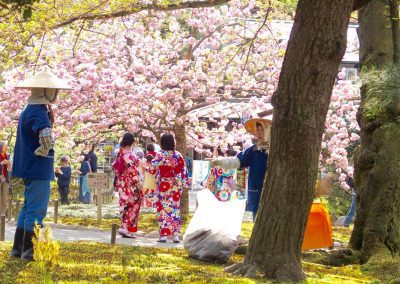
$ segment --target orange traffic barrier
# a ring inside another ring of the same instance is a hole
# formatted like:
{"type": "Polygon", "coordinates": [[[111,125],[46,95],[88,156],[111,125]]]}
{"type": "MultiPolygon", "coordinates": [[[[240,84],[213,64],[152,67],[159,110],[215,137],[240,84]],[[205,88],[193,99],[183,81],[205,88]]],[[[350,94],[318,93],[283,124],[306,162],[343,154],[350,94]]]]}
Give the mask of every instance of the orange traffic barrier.
{"type": "Polygon", "coordinates": [[[330,218],[328,211],[325,206],[319,203],[313,203],[310,212],[309,216],[302,246],[303,251],[312,249],[325,248],[333,247],[332,230],[332,226],[330,218]]]}

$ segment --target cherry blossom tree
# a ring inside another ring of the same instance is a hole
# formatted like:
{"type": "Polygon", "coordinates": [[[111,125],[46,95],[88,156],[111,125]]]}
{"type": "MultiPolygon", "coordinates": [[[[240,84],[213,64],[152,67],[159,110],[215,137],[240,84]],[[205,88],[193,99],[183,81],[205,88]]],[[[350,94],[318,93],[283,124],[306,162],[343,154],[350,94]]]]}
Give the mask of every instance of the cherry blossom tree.
{"type": "Polygon", "coordinates": [[[15,115],[0,122],[9,127],[11,121],[16,122],[28,92],[13,89],[17,81],[31,75],[34,70],[47,66],[56,72],[58,76],[67,79],[74,87],[74,91],[60,95],[60,99],[55,108],[56,122],[54,133],[57,139],[65,141],[68,147],[73,147],[76,140],[97,139],[111,132],[117,137],[127,130],[158,139],[163,132],[174,132],[178,150],[185,153],[188,147],[194,147],[198,151],[211,155],[210,148],[220,147],[224,149],[244,140],[251,141],[242,125],[231,121],[222,113],[209,113],[208,121],[200,121],[193,111],[229,99],[246,98],[250,101],[238,114],[248,116],[252,113],[263,111],[275,88],[285,45],[276,40],[269,18],[270,8],[264,8],[251,1],[244,4],[238,1],[217,9],[182,10],[171,12],[158,12],[144,11],[129,17],[85,24],[72,29],[60,28],[54,35],[42,37],[38,58],[28,70],[21,66],[5,74],[6,82],[3,91],[3,109],[12,109],[15,115]],[[224,129],[229,123],[232,130],[228,132],[224,129]],[[211,122],[215,127],[208,129],[211,122]]]}

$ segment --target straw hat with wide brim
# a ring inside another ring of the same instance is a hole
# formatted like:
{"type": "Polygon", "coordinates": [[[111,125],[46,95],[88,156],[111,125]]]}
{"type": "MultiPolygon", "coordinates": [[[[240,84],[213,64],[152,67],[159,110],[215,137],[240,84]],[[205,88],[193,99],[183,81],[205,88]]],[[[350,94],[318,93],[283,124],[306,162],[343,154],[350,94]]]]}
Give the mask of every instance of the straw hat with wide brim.
{"type": "Polygon", "coordinates": [[[38,88],[49,89],[74,89],[64,80],[59,78],[51,72],[47,70],[46,70],[39,72],[34,76],[19,83],[15,88],[26,89],[38,88]]]}
{"type": "Polygon", "coordinates": [[[252,118],[254,119],[250,119],[245,122],[244,126],[247,132],[248,132],[251,134],[255,135],[256,128],[256,124],[259,123],[265,128],[268,126],[272,126],[272,119],[266,118],[252,118]]]}

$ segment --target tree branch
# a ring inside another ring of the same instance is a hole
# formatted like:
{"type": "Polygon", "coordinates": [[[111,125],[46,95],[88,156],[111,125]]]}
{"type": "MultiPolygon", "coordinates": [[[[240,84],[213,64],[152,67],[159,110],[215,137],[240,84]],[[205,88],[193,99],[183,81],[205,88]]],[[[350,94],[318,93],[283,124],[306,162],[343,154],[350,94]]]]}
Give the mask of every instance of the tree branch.
{"type": "Polygon", "coordinates": [[[245,71],[249,58],[251,50],[254,45],[254,41],[255,41],[258,35],[261,30],[266,24],[267,20],[272,9],[270,5],[272,4],[270,2],[269,5],[268,9],[264,18],[264,20],[260,27],[259,27],[251,40],[251,41],[247,54],[245,63],[242,70],[242,75],[243,77],[243,72],[245,71]]]}
{"type": "Polygon", "coordinates": [[[41,43],[40,48],[35,61],[34,66],[34,74],[36,71],[37,64],[41,54],[43,47],[45,39],[46,33],[45,31],[44,34],[43,34],[41,43]]]}
{"type": "Polygon", "coordinates": [[[155,3],[133,6],[130,9],[121,11],[107,13],[89,14],[85,14],[77,16],[56,24],[53,28],[57,28],[65,26],[77,21],[82,20],[101,20],[114,18],[126,16],[140,12],[145,10],[166,11],[171,11],[183,9],[188,9],[213,7],[229,2],[230,0],[202,0],[197,1],[192,1],[184,2],[177,4],[172,4],[164,5],[155,3]]]}

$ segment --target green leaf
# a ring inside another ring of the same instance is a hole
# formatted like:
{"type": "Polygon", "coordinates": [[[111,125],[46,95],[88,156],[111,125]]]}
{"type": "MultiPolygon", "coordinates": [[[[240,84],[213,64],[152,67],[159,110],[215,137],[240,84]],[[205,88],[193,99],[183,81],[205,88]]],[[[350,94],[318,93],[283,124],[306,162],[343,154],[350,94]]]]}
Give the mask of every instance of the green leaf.
{"type": "Polygon", "coordinates": [[[26,7],[23,12],[23,16],[24,20],[27,20],[31,18],[32,14],[32,8],[30,7],[26,7]]]}

